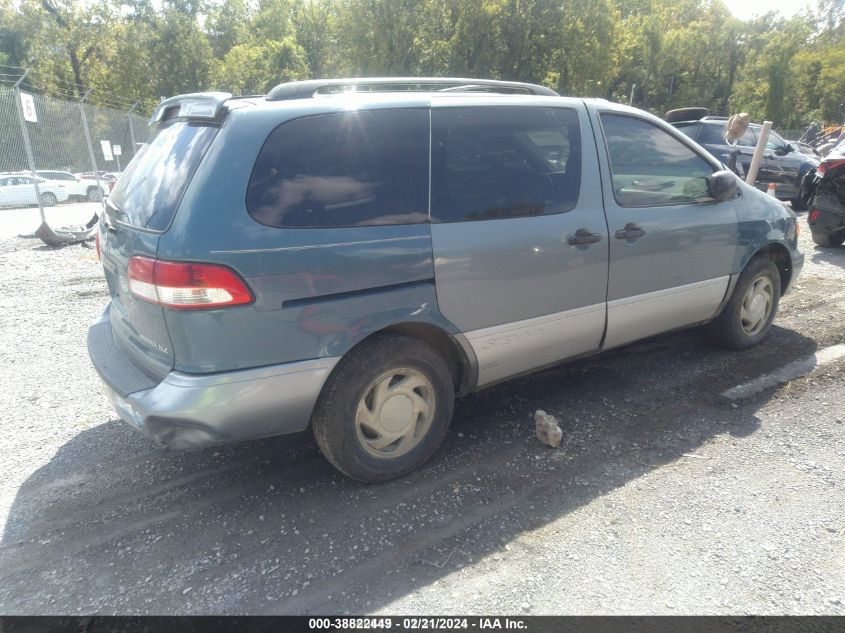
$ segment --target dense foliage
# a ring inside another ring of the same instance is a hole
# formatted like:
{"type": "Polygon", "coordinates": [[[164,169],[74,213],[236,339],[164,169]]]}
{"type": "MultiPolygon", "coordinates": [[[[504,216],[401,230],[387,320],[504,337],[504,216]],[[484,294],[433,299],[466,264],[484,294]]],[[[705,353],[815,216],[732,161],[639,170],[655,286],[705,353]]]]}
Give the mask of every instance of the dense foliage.
{"type": "Polygon", "coordinates": [[[81,92],[84,85],[155,103],[160,96],[215,88],[241,94],[261,93],[281,81],[315,77],[394,75],[474,76],[541,82],[569,95],[594,96],[627,102],[633,89],[633,104],[660,113],[675,107],[702,105],[722,114],[746,109],[756,119],[769,118],[782,127],[800,127],[812,120],[840,121],[839,104],[845,101],[844,0],[820,0],[816,8],[788,19],[772,13],[745,23],[732,16],[721,0],[161,0],[95,0],[0,0],[0,64],[30,67],[51,82],[53,92],[81,92]]]}

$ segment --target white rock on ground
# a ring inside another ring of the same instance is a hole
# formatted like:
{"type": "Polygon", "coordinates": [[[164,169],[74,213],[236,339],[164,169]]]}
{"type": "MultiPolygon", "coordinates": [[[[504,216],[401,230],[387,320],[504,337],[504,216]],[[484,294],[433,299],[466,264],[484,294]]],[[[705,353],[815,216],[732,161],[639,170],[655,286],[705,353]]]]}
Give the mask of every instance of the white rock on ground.
{"type": "Polygon", "coordinates": [[[559,447],[562,439],[562,431],[555,417],[548,414],[544,411],[538,409],[534,415],[536,434],[538,438],[542,443],[555,448],[559,447]]]}

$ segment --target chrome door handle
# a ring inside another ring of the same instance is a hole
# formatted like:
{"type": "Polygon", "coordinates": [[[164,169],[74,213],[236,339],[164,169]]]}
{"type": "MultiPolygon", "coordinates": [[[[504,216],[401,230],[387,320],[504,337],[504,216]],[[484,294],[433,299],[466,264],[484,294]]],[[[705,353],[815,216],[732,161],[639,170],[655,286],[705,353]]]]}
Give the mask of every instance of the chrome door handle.
{"type": "Polygon", "coordinates": [[[616,231],[615,235],[616,239],[623,239],[628,240],[633,239],[637,239],[645,235],[645,231],[633,223],[628,223],[623,229],[616,231]]]}
{"type": "Polygon", "coordinates": [[[586,229],[580,228],[572,235],[567,238],[567,243],[571,245],[583,245],[600,242],[601,238],[600,234],[593,233],[586,229]]]}

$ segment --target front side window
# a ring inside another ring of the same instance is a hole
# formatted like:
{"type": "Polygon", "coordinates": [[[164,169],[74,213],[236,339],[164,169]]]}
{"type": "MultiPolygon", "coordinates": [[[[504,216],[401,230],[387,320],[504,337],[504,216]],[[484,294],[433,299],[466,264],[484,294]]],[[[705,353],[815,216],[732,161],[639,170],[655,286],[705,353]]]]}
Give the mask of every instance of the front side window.
{"type": "Polygon", "coordinates": [[[766,145],[766,149],[771,150],[778,150],[785,151],[787,143],[783,139],[773,132],[770,132],[766,145]]]}
{"type": "Polygon", "coordinates": [[[395,109],[319,115],[297,119],[282,124],[270,134],[256,161],[246,196],[247,210],[256,221],[273,227],[308,228],[406,224],[428,222],[429,112],[422,109],[395,109]]]}
{"type": "Polygon", "coordinates": [[[602,113],[601,120],[610,162],[614,195],[619,205],[625,207],[639,207],[682,204],[710,200],[706,179],[715,171],[712,165],[679,140],[652,123],[635,117],[602,113]]]}
{"type": "Polygon", "coordinates": [[[563,213],[571,210],[576,206],[579,195],[581,178],[581,144],[578,112],[568,108],[502,107],[480,107],[436,108],[432,111],[432,136],[431,213],[433,222],[457,222],[522,217],[563,213]]]}

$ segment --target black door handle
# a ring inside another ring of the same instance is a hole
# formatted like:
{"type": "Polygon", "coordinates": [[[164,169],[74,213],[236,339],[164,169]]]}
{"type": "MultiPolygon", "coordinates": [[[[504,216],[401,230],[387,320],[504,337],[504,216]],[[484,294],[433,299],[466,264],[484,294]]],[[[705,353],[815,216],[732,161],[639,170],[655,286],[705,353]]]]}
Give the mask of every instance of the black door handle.
{"type": "Polygon", "coordinates": [[[645,231],[633,223],[627,223],[624,229],[616,231],[615,236],[618,239],[623,239],[628,240],[641,238],[645,233],[645,231]]]}
{"type": "Polygon", "coordinates": [[[571,236],[567,240],[568,244],[573,245],[584,245],[599,242],[601,238],[600,234],[593,233],[586,229],[580,228],[571,236]]]}

